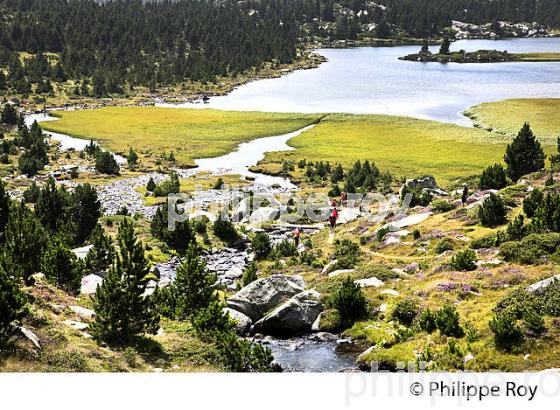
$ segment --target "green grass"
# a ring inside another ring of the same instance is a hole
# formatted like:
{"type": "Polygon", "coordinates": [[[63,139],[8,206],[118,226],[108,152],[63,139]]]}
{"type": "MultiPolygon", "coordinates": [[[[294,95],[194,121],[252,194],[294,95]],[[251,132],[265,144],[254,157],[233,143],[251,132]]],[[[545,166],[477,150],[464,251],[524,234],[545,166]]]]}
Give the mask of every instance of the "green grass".
{"type": "Polygon", "coordinates": [[[445,185],[453,179],[479,173],[485,166],[501,161],[508,138],[502,135],[489,133],[479,129],[473,129],[430,121],[401,117],[377,115],[348,115],[338,114],[329,116],[313,129],[296,137],[288,143],[297,150],[293,151],[269,154],[259,168],[272,172],[276,171],[283,159],[297,161],[303,158],[314,161],[327,160],[333,163],[339,162],[347,167],[357,160],[372,159],[381,170],[388,170],[395,176],[413,177],[428,174],[434,175],[441,184],[445,185]]]}
{"type": "Polygon", "coordinates": [[[535,134],[544,145],[556,145],[556,137],[560,135],[560,99],[512,99],[496,102],[484,103],[471,108],[467,111],[467,115],[471,116],[478,125],[483,128],[489,129],[512,136],[518,132],[524,122],[529,122],[535,134]]]}
{"type": "Polygon", "coordinates": [[[560,53],[548,52],[536,52],[534,53],[518,53],[514,55],[518,57],[522,60],[520,61],[529,62],[556,62],[560,61],[560,53]]]}
{"type": "Polygon", "coordinates": [[[315,121],[320,116],[301,114],[274,114],[266,113],[150,107],[110,107],[93,110],[59,111],[54,114],[62,119],[55,122],[47,122],[40,125],[46,130],[68,134],[80,138],[97,140],[110,149],[116,152],[126,153],[131,146],[142,152],[166,153],[174,152],[177,162],[182,165],[194,165],[193,159],[218,156],[230,152],[240,143],[260,137],[284,134],[304,127],[315,121]]]}

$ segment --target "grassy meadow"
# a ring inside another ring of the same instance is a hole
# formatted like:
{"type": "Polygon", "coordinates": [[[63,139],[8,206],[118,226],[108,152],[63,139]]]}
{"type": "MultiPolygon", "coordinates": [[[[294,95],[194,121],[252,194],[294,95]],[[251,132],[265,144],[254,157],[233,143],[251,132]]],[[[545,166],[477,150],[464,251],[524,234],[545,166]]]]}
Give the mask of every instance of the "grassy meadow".
{"type": "Polygon", "coordinates": [[[401,117],[378,115],[348,115],[338,114],[329,116],[313,129],[294,138],[288,143],[297,150],[267,154],[266,158],[257,168],[272,172],[280,170],[282,160],[298,161],[303,158],[314,161],[325,160],[349,166],[356,160],[372,159],[381,170],[388,170],[396,176],[414,177],[425,174],[432,174],[444,185],[454,179],[478,173],[486,166],[502,160],[506,144],[509,138],[477,129],[473,129],[430,121],[401,117]]]}
{"type": "Polygon", "coordinates": [[[502,101],[485,103],[475,106],[467,110],[466,114],[473,118],[476,124],[480,127],[513,136],[517,133],[524,121],[529,122],[535,134],[544,145],[556,145],[556,139],[560,134],[560,99],[512,99],[502,101]]]}
{"type": "Polygon", "coordinates": [[[240,143],[260,137],[284,134],[304,127],[318,119],[319,115],[293,114],[279,114],[210,110],[149,107],[109,107],[95,110],[60,111],[54,113],[61,120],[40,124],[46,130],[62,133],[85,139],[94,139],[115,152],[126,153],[130,146],[141,152],[168,153],[173,152],[178,164],[185,166],[195,165],[193,160],[197,158],[213,157],[225,154],[231,151],[240,143]]]}

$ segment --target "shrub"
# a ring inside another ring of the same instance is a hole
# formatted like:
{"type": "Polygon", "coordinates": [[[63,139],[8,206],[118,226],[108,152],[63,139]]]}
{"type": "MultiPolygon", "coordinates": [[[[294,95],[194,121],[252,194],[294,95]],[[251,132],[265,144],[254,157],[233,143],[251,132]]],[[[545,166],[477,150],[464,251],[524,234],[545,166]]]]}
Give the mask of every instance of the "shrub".
{"type": "Polygon", "coordinates": [[[209,220],[206,216],[202,216],[201,218],[194,219],[192,222],[192,227],[196,233],[197,233],[201,235],[206,235],[207,233],[207,226],[209,222],[209,220]]]}
{"type": "Polygon", "coordinates": [[[27,311],[26,307],[27,303],[25,295],[22,291],[17,279],[13,275],[14,270],[11,265],[9,258],[3,251],[0,255],[0,346],[2,346],[12,334],[14,330],[13,324],[19,322],[25,315],[27,311]]]}
{"type": "Polygon", "coordinates": [[[119,175],[120,171],[120,168],[116,161],[114,157],[110,152],[104,151],[105,152],[100,152],[96,155],[95,164],[95,168],[99,173],[111,175],[119,175]]]}
{"type": "Polygon", "coordinates": [[[520,241],[505,242],[500,247],[500,253],[506,261],[512,262],[516,262],[524,264],[534,264],[541,263],[545,260],[547,256],[556,252],[560,246],[560,234],[556,233],[548,233],[546,234],[531,234],[527,236],[520,241]]]}
{"type": "Polygon", "coordinates": [[[420,329],[429,333],[433,333],[437,329],[436,320],[436,315],[428,308],[421,312],[418,322],[420,329]]]}
{"type": "Polygon", "coordinates": [[[242,280],[242,286],[244,287],[255,281],[258,278],[257,273],[257,265],[253,262],[254,263],[249,264],[243,273],[242,280]]]}
{"type": "Polygon", "coordinates": [[[471,249],[466,249],[458,252],[452,257],[451,261],[451,265],[454,269],[462,271],[472,271],[477,268],[476,261],[476,253],[471,249]]]}
{"type": "Polygon", "coordinates": [[[379,228],[376,233],[377,240],[380,242],[382,242],[387,234],[391,231],[391,227],[389,226],[384,226],[386,227],[379,228]]]}
{"type": "Polygon", "coordinates": [[[270,349],[264,347],[258,343],[249,340],[238,338],[234,332],[225,332],[220,334],[216,343],[222,364],[227,370],[234,372],[267,372],[272,370],[273,357],[270,349]]]}
{"type": "Polygon", "coordinates": [[[478,208],[478,214],[481,224],[486,227],[495,227],[503,224],[507,221],[506,216],[506,208],[504,203],[502,199],[498,196],[494,194],[490,194],[490,196],[484,200],[483,204],[478,208]]]}
{"type": "Polygon", "coordinates": [[[223,311],[223,304],[215,299],[209,305],[198,310],[192,320],[193,326],[198,334],[203,338],[209,340],[216,339],[216,333],[233,332],[235,328],[235,325],[229,316],[229,314],[223,311]]]}
{"type": "Polygon", "coordinates": [[[440,199],[436,199],[431,202],[431,206],[433,210],[437,213],[444,213],[450,211],[454,208],[453,204],[446,200],[440,199]]]}
{"type": "Polygon", "coordinates": [[[156,197],[165,197],[171,194],[176,194],[180,192],[180,182],[177,173],[173,172],[168,179],[156,185],[153,191],[153,195],[156,197]]]}
{"type": "Polygon", "coordinates": [[[544,196],[543,192],[537,189],[532,190],[524,200],[523,203],[523,211],[527,217],[532,218],[535,214],[537,210],[543,202],[544,196]]]}
{"type": "Polygon", "coordinates": [[[437,311],[435,315],[435,322],[438,330],[443,334],[447,336],[456,337],[464,337],[464,331],[459,322],[459,314],[454,306],[447,304],[437,311]]]}
{"type": "Polygon", "coordinates": [[[538,313],[533,310],[529,309],[530,310],[526,310],[523,316],[523,323],[527,331],[532,335],[537,337],[541,335],[547,331],[543,317],[538,313]]]}
{"type": "Polygon", "coordinates": [[[407,298],[398,302],[395,307],[391,315],[392,319],[396,320],[402,324],[406,326],[411,326],[418,313],[419,308],[418,304],[415,299],[407,298]]]}
{"type": "Polygon", "coordinates": [[[359,285],[355,284],[353,280],[349,277],[344,279],[340,286],[333,295],[329,298],[328,303],[329,307],[336,309],[339,313],[341,322],[343,326],[347,327],[353,324],[357,320],[362,318],[366,315],[367,309],[367,301],[359,285]]]}
{"type": "Polygon", "coordinates": [[[413,239],[417,240],[421,237],[421,233],[419,229],[417,228],[413,230],[413,239]]]}
{"type": "Polygon", "coordinates": [[[153,192],[156,188],[156,184],[152,177],[151,176],[146,186],[146,190],[149,192],[153,192]]]}
{"type": "Polygon", "coordinates": [[[433,198],[432,194],[427,190],[425,190],[418,186],[413,186],[411,187],[404,185],[401,191],[401,200],[405,200],[408,194],[410,196],[410,200],[409,207],[422,206],[428,206],[433,198]]]}
{"type": "Polygon", "coordinates": [[[479,185],[481,189],[494,189],[499,190],[507,186],[507,178],[506,173],[502,165],[498,164],[495,164],[484,169],[480,178],[479,185]]]}
{"type": "Polygon", "coordinates": [[[509,223],[506,232],[508,240],[520,240],[525,237],[528,233],[527,228],[524,223],[524,219],[523,215],[518,215],[514,220],[509,223]]]}
{"type": "Polygon", "coordinates": [[[494,339],[496,347],[504,350],[510,352],[517,350],[523,342],[524,338],[522,330],[518,325],[515,316],[510,312],[505,311],[496,314],[490,322],[489,326],[494,335],[494,339]]]}
{"type": "Polygon", "coordinates": [[[43,257],[42,268],[47,278],[53,281],[57,287],[61,288],[71,293],[77,293],[80,289],[83,267],[73,252],[63,244],[58,241],[50,245],[43,257]]]}
{"type": "Polygon", "coordinates": [[[454,244],[452,240],[451,239],[446,237],[447,238],[443,238],[437,242],[435,247],[435,251],[437,254],[441,254],[447,251],[453,250],[454,248],[454,244]]]}
{"type": "Polygon", "coordinates": [[[297,249],[295,245],[292,241],[285,239],[275,245],[273,249],[272,253],[276,258],[289,257],[295,256],[297,253],[297,249]]]}
{"type": "Polygon", "coordinates": [[[553,232],[560,232],[560,195],[554,192],[553,192],[546,195],[542,201],[542,202],[536,211],[535,217],[539,219],[546,229],[553,232]]]}
{"type": "Polygon", "coordinates": [[[265,232],[257,232],[251,242],[252,248],[254,252],[257,259],[266,259],[269,255],[272,249],[269,237],[265,232]]]}
{"type": "Polygon", "coordinates": [[[216,190],[220,190],[224,184],[223,178],[219,177],[214,185],[212,189],[216,190]]]}
{"type": "Polygon", "coordinates": [[[213,225],[213,231],[216,236],[221,240],[228,243],[233,243],[239,239],[239,235],[236,230],[232,222],[228,220],[218,217],[213,225]]]}

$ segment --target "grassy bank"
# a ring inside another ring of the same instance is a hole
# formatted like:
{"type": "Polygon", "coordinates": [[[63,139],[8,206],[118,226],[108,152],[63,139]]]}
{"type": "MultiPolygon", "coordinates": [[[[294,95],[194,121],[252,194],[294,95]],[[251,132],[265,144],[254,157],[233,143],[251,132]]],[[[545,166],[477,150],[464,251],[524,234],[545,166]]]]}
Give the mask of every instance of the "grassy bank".
{"type": "Polygon", "coordinates": [[[560,61],[560,53],[548,52],[537,52],[535,53],[519,53],[515,54],[521,61],[528,62],[556,62],[560,61]]]}
{"type": "Polygon", "coordinates": [[[499,133],[503,133],[512,136],[516,134],[520,127],[520,123],[526,121],[530,123],[533,130],[543,144],[548,145],[552,145],[556,144],[556,138],[560,133],[560,99],[512,99],[502,101],[485,103],[475,106],[467,110],[466,114],[472,118],[479,127],[492,130],[499,133]]]}
{"type": "Polygon", "coordinates": [[[126,153],[130,146],[143,153],[152,152],[156,154],[173,152],[179,165],[194,165],[193,159],[218,156],[230,152],[240,143],[260,137],[284,134],[304,127],[317,119],[318,115],[292,114],[278,114],[208,110],[149,107],[109,107],[95,110],[55,112],[61,119],[55,122],[49,122],[41,124],[44,129],[71,135],[86,139],[95,139],[113,151],[126,153]]]}
{"type": "Polygon", "coordinates": [[[508,139],[498,134],[493,134],[477,129],[471,129],[448,124],[409,118],[378,115],[330,115],[313,129],[294,138],[289,143],[297,150],[288,152],[269,153],[258,168],[262,170],[272,172],[280,170],[282,161],[287,160],[296,162],[303,158],[314,161],[327,160],[333,163],[339,162],[348,167],[356,160],[373,160],[380,169],[388,170],[396,176],[412,177],[425,174],[435,175],[439,182],[445,184],[456,178],[480,172],[483,167],[501,160],[508,139]]]}

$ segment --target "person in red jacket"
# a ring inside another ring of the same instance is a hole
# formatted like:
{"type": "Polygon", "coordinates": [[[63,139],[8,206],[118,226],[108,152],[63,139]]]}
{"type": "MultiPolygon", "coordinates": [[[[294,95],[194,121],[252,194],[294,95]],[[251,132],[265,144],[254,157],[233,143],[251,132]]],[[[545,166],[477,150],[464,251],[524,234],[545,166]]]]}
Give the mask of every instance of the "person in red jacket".
{"type": "Polygon", "coordinates": [[[336,223],[338,219],[338,211],[336,207],[334,207],[331,212],[330,216],[329,217],[330,228],[331,234],[334,234],[334,230],[336,226],[336,223]]]}

